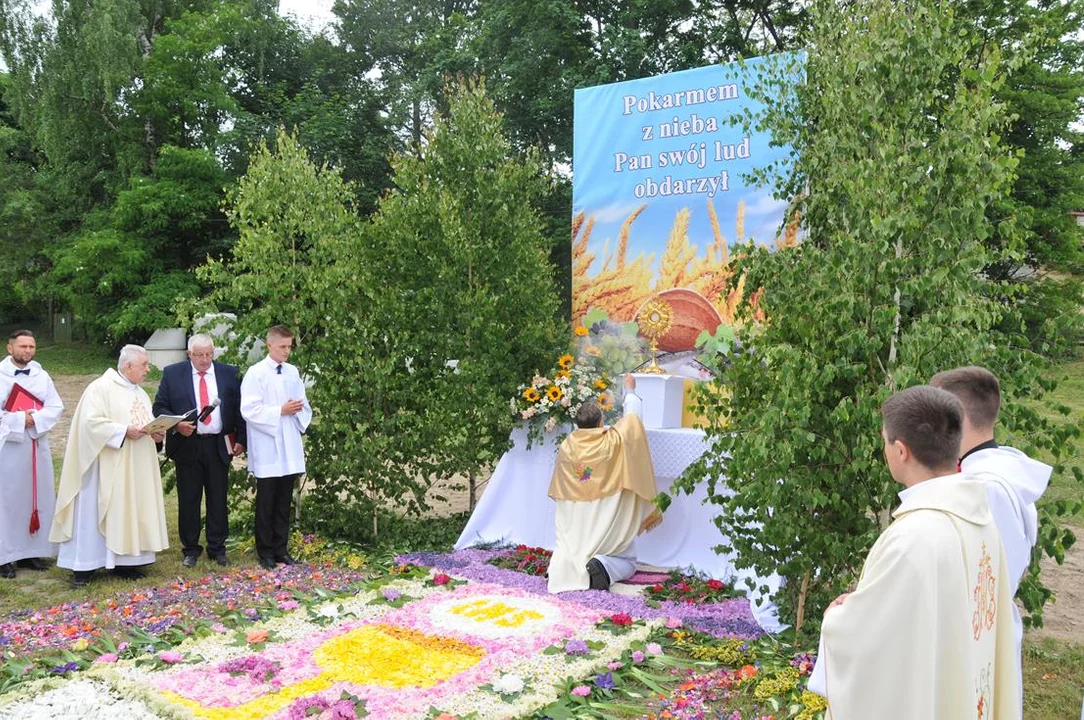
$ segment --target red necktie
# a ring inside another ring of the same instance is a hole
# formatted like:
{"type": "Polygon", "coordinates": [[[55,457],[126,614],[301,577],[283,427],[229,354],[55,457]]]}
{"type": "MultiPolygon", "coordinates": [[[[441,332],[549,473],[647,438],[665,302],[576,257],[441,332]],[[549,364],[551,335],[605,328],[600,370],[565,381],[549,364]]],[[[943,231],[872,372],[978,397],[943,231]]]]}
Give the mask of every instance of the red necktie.
{"type": "MultiPolygon", "coordinates": [[[[209,392],[205,377],[206,372],[199,372],[199,395],[200,409],[201,411],[210,404],[209,392]]],[[[202,421],[205,425],[210,424],[211,420],[210,413],[202,421]]]]}

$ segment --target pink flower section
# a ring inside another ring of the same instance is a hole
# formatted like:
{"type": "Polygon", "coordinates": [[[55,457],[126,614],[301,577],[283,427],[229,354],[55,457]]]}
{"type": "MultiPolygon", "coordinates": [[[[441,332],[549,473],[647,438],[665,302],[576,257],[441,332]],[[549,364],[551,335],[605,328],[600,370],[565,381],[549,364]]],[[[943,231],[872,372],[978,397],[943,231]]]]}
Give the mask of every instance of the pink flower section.
{"type": "MultiPolygon", "coordinates": [[[[314,650],[328,640],[364,624],[360,622],[350,622],[327,629],[323,628],[309,636],[287,643],[276,643],[269,645],[257,655],[272,662],[280,662],[281,670],[270,683],[258,682],[246,675],[233,675],[222,670],[224,663],[202,665],[155,678],[154,683],[159,690],[171,692],[199,703],[206,707],[228,708],[238,706],[256,699],[283,686],[289,686],[321,674],[322,670],[313,659],[314,650]]],[[[341,695],[341,691],[333,697],[336,701],[341,695]]]]}
{"type": "MultiPolygon", "coordinates": [[[[501,669],[516,659],[537,654],[550,645],[561,642],[594,626],[601,616],[596,610],[568,601],[552,601],[538,595],[496,585],[471,583],[446,592],[435,592],[384,615],[378,624],[398,626],[437,636],[449,637],[484,648],[487,654],[476,665],[430,688],[389,688],[340,682],[315,695],[333,703],[339,700],[344,690],[365,699],[370,718],[392,715],[426,715],[430,707],[440,707],[451,699],[496,679],[501,669]],[[470,632],[471,624],[467,619],[452,626],[437,621],[439,606],[463,603],[480,597],[507,598],[507,605],[516,606],[516,599],[523,599],[522,607],[538,607],[544,610],[549,622],[540,621],[527,632],[511,633],[496,638],[470,632]]],[[[152,681],[159,690],[172,692],[211,708],[235,707],[320,674],[324,670],[315,664],[312,652],[326,641],[368,623],[364,621],[354,621],[316,630],[311,634],[293,641],[269,644],[257,655],[271,662],[278,662],[282,668],[271,682],[261,682],[247,675],[233,675],[222,670],[223,663],[190,667],[156,675],[152,681]]],[[[285,711],[275,715],[276,720],[288,717],[285,711]]]]}

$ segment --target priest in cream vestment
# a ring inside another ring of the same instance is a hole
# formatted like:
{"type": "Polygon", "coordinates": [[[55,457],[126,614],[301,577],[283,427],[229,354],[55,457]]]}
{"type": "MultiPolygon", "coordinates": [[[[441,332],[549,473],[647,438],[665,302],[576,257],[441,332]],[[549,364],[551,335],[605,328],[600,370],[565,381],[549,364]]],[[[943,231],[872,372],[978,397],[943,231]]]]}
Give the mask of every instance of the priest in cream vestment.
{"type": "Polygon", "coordinates": [[[883,405],[885,456],[893,478],[905,486],[891,526],[879,537],[865,561],[856,590],[835,600],[824,615],[819,665],[831,720],[1018,720],[1021,716],[1015,670],[1011,583],[1001,542],[990,511],[984,481],[955,472],[964,411],[955,396],[937,388],[918,386],[897,393],[883,405]]]}
{"type": "Polygon", "coordinates": [[[602,414],[593,400],[583,405],[577,415],[577,428],[561,443],[548,495],[556,501],[556,541],[548,572],[548,588],[551,593],[589,589],[607,589],[611,583],[626,579],[636,572],[632,545],[637,535],[656,526],[662,517],[652,503],[657,493],[653,468],[645,432],[639,416],[642,402],[634,393],[635,379],[630,373],[625,380],[625,416],[612,427],[602,427],[602,414]]]}
{"type": "Polygon", "coordinates": [[[143,347],[130,345],[122,349],[117,370],[110,369],[88,386],[77,406],[72,420],[57,498],[57,508],[52,527],[51,540],[60,543],[57,566],[74,570],[74,584],[84,585],[96,568],[123,568],[116,573],[128,577],[142,576],[136,567],[152,563],[156,553],[168,547],[161,478],[155,442],[162,440],[141,430],[152,418],[150,398],[140,385],[150,368],[143,347]]]}

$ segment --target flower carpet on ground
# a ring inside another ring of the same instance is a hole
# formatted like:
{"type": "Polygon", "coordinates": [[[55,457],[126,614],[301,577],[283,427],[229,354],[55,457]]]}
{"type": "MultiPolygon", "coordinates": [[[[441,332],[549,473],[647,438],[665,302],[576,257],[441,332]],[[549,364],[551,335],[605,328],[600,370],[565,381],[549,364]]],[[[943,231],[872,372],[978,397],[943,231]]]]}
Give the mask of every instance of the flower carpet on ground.
{"type": "MultiPolygon", "coordinates": [[[[396,567],[367,575],[329,567],[302,566],[269,572],[244,568],[190,583],[181,581],[99,601],[16,615],[0,621],[7,678],[0,695],[0,716],[25,719],[79,717],[244,719],[453,718],[577,717],[750,718],[768,715],[721,714],[722,703],[744,691],[779,690],[793,704],[801,690],[796,669],[784,678],[773,671],[711,676],[721,657],[753,662],[750,647],[761,635],[743,598],[696,604],[588,591],[548,595],[544,578],[490,565],[498,550],[467,550],[454,553],[415,553],[398,558],[396,567]],[[697,637],[709,648],[696,657],[697,637]]],[[[773,717],[816,717],[787,711],[773,717]]]]}

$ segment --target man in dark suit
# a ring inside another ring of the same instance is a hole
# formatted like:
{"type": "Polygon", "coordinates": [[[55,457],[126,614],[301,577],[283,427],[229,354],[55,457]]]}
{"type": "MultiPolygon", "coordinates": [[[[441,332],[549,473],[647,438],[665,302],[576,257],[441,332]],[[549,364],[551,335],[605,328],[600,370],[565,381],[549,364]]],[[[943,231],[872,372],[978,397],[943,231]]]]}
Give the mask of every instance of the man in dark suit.
{"type": "Polygon", "coordinates": [[[188,360],[166,366],[153,405],[154,415],[183,415],[195,410],[204,418],[191,422],[181,422],[168,432],[165,442],[166,456],[175,461],[178,498],[178,526],[185,567],[194,567],[203,549],[199,544],[202,497],[206,492],[206,539],[208,555],[220,565],[228,564],[224,543],[228,532],[227,492],[229,467],[232,457],[243,453],[246,443],[246,427],[240,412],[240,378],[237,366],[214,362],[214,342],[208,335],[196,334],[188,342],[188,360]],[[209,413],[200,413],[217,399],[220,403],[209,413]]]}

